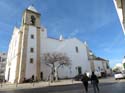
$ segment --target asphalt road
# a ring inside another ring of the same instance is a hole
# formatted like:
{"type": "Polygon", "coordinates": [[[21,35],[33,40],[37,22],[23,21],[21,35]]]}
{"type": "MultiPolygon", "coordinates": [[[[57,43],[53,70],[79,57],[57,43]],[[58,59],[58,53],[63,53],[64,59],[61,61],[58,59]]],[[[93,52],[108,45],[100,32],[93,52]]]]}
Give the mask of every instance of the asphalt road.
{"type": "MultiPolygon", "coordinates": [[[[54,86],[42,88],[30,89],[17,90],[5,91],[0,91],[0,93],[86,93],[82,91],[85,91],[83,90],[84,88],[82,84],[74,84],[72,85],[58,86],[54,87],[54,86]]],[[[110,79],[106,79],[106,82],[101,82],[99,85],[100,89],[100,93],[125,93],[125,80],[122,80],[115,82],[116,81],[110,82],[111,81],[110,79]]],[[[89,86],[89,92],[87,93],[94,93],[91,84],[89,86]]]]}

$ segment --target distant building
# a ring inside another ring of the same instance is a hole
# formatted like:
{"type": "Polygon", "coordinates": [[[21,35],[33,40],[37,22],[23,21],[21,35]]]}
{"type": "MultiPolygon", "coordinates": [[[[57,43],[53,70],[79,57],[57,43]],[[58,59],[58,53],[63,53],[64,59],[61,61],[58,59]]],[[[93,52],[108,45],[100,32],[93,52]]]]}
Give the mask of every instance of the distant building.
{"type": "Polygon", "coordinates": [[[100,72],[102,77],[108,75],[109,75],[111,74],[111,70],[109,66],[109,61],[99,57],[95,57],[97,58],[93,59],[95,72],[100,72]]]}
{"type": "Polygon", "coordinates": [[[92,52],[92,51],[89,50],[89,59],[92,72],[93,70],[98,76],[102,77],[108,75],[112,74],[111,73],[111,70],[109,64],[109,60],[104,59],[100,57],[95,56],[92,52]]]}
{"type": "Polygon", "coordinates": [[[117,13],[119,17],[120,22],[124,33],[125,35],[125,0],[113,0],[117,11],[117,13]]]}
{"type": "Polygon", "coordinates": [[[122,63],[118,63],[113,67],[113,71],[116,72],[121,72],[125,69],[124,68],[122,63]]]}
{"type": "Polygon", "coordinates": [[[120,72],[125,71],[125,55],[121,63],[117,63],[113,68],[113,71],[116,72],[120,72]]]}
{"type": "Polygon", "coordinates": [[[70,78],[75,76],[79,74],[83,74],[83,73],[87,72],[91,73],[92,71],[90,65],[89,57],[88,53],[89,53],[88,48],[86,42],[83,42],[75,38],[66,39],[61,35],[59,39],[52,38],[48,37],[47,32],[47,31],[40,23],[40,18],[41,14],[32,6],[30,6],[24,11],[22,19],[21,27],[19,28],[15,27],[13,33],[9,46],[8,54],[7,59],[7,63],[6,67],[5,78],[8,82],[15,83],[21,83],[25,80],[23,79],[30,79],[33,75],[34,77],[34,79],[39,81],[42,77],[43,80],[47,80],[50,75],[51,71],[49,70],[51,70],[45,63],[42,59],[44,53],[61,52],[67,54],[71,61],[71,66],[59,68],[58,73],[59,78],[70,78]]]}
{"type": "Polygon", "coordinates": [[[6,53],[0,53],[0,80],[4,80],[5,76],[5,72],[6,60],[7,56],[6,53]]]}

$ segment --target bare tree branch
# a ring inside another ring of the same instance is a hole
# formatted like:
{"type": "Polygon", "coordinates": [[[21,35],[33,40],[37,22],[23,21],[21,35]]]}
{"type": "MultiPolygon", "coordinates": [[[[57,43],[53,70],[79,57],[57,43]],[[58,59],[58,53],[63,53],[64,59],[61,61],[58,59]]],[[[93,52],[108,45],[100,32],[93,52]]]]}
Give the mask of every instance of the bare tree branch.
{"type": "MultiPolygon", "coordinates": [[[[60,67],[64,65],[64,66],[68,66],[71,65],[71,61],[69,57],[64,53],[52,52],[54,53],[45,53],[43,56],[43,60],[47,66],[51,67],[52,74],[57,74],[59,68],[60,67]],[[56,68],[57,71],[55,71],[55,69],[56,67],[57,69],[56,68]]],[[[57,79],[57,76],[56,77],[57,79]]]]}

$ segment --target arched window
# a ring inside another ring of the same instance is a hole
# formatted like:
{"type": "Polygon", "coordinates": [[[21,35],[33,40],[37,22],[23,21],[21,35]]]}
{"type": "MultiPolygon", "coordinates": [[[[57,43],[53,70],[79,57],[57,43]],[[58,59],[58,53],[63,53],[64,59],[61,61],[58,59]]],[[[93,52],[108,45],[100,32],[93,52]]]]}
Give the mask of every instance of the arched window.
{"type": "Polygon", "coordinates": [[[77,54],[79,51],[77,45],[75,48],[77,54]]]}
{"type": "Polygon", "coordinates": [[[31,24],[34,25],[35,25],[36,18],[32,15],[31,18],[31,24]]]}

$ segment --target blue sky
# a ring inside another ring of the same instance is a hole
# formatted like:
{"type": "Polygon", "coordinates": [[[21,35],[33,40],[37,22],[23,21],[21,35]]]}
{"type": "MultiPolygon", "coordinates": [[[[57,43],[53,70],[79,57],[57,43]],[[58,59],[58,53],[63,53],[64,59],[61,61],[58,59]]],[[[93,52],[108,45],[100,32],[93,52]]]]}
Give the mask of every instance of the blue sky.
{"type": "Polygon", "coordinates": [[[48,31],[48,35],[51,37],[59,38],[59,35],[62,34],[65,38],[69,38],[76,37],[82,41],[87,41],[89,48],[98,56],[108,59],[110,62],[111,67],[113,67],[116,63],[120,63],[122,61],[123,57],[125,54],[125,37],[123,34],[121,26],[113,4],[113,0],[12,0],[10,3],[10,0],[0,0],[0,51],[3,52],[7,52],[9,43],[11,38],[14,26],[16,26],[20,27],[22,14],[25,9],[30,5],[33,4],[36,8],[41,14],[41,24],[45,27],[46,27],[48,31]]]}

